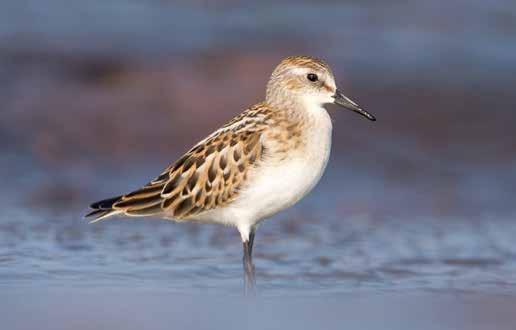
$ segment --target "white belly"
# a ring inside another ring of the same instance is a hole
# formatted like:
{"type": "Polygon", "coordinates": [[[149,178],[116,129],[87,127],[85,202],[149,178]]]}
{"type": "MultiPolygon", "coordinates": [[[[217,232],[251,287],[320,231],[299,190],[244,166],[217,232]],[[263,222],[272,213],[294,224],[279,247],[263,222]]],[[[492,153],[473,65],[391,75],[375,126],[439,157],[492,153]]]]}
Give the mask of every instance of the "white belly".
{"type": "Polygon", "coordinates": [[[266,218],[271,216],[293,205],[306,195],[319,181],[326,167],[330,155],[332,127],[330,118],[325,109],[319,108],[319,112],[314,120],[314,125],[307,134],[306,144],[301,151],[293,151],[291,155],[281,162],[265,162],[249,177],[253,177],[239,194],[236,200],[224,208],[211,211],[204,214],[200,220],[222,223],[239,227],[252,226],[266,218]]]}
{"type": "Polygon", "coordinates": [[[320,150],[317,154],[313,152],[310,156],[298,157],[287,160],[280,165],[261,169],[260,174],[253,182],[252,186],[242,193],[241,203],[247,206],[249,213],[246,217],[248,217],[253,221],[258,222],[279,212],[293,205],[305,196],[319,181],[325,169],[329,156],[330,139],[324,144],[329,148],[320,150]]]}

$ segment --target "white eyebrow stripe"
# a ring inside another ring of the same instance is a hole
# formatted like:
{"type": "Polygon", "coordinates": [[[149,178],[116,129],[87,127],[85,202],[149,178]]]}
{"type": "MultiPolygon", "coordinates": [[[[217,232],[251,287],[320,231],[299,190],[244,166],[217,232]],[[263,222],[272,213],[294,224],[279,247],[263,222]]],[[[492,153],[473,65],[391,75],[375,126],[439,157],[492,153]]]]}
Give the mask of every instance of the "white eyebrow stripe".
{"type": "Polygon", "coordinates": [[[298,67],[293,67],[295,68],[291,69],[291,72],[295,74],[304,74],[309,72],[309,69],[308,68],[298,67]]]}

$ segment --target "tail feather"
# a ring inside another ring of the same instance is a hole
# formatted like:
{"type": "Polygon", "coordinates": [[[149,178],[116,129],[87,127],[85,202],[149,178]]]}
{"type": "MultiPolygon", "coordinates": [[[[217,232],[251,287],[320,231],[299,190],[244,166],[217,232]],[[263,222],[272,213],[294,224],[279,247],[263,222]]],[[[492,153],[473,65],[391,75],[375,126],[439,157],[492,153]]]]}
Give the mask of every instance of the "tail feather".
{"type": "Polygon", "coordinates": [[[119,196],[107,199],[102,200],[91,204],[90,207],[93,209],[100,209],[104,210],[108,209],[112,209],[114,203],[115,203],[121,199],[122,197],[122,195],[119,196]]]}
{"type": "Polygon", "coordinates": [[[92,204],[90,206],[93,210],[84,216],[86,218],[93,218],[89,223],[93,223],[115,214],[120,213],[120,211],[113,209],[113,205],[120,200],[122,196],[115,197],[99,201],[92,204]]]}
{"type": "Polygon", "coordinates": [[[164,187],[160,184],[149,184],[149,185],[134,191],[128,194],[102,200],[91,204],[89,208],[93,209],[84,217],[93,219],[89,223],[94,223],[110,216],[123,213],[128,216],[146,216],[159,214],[162,211],[161,206],[162,200],[161,191],[164,187]]]}
{"type": "Polygon", "coordinates": [[[94,223],[103,220],[103,219],[115,214],[119,212],[120,211],[110,210],[94,210],[86,215],[85,218],[93,218],[90,222],[90,223],[94,223]]]}

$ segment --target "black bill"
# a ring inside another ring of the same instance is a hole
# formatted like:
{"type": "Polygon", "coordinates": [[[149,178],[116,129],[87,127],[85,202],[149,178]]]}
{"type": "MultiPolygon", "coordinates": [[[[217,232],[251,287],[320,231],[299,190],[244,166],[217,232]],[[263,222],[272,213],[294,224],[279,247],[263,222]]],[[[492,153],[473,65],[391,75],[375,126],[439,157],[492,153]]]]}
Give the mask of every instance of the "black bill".
{"type": "Polygon", "coordinates": [[[338,89],[333,97],[335,99],[334,103],[354,112],[358,113],[363,116],[372,121],[376,121],[376,118],[372,115],[358,106],[358,105],[347,97],[341,92],[338,89]]]}

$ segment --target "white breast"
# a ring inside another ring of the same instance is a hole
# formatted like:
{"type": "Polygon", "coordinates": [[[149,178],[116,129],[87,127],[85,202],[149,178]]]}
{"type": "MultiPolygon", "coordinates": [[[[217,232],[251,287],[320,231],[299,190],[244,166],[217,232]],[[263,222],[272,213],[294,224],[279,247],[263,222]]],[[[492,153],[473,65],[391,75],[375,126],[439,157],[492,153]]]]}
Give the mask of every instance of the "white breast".
{"type": "Polygon", "coordinates": [[[330,153],[332,128],[331,120],[326,110],[320,107],[311,111],[310,125],[306,137],[305,147],[299,152],[293,151],[289,157],[281,162],[265,162],[253,173],[252,178],[246,188],[242,190],[236,201],[213,216],[218,216],[218,221],[239,227],[243,225],[242,222],[252,225],[280,211],[293,205],[307,194],[319,181],[326,167],[330,153]]]}

